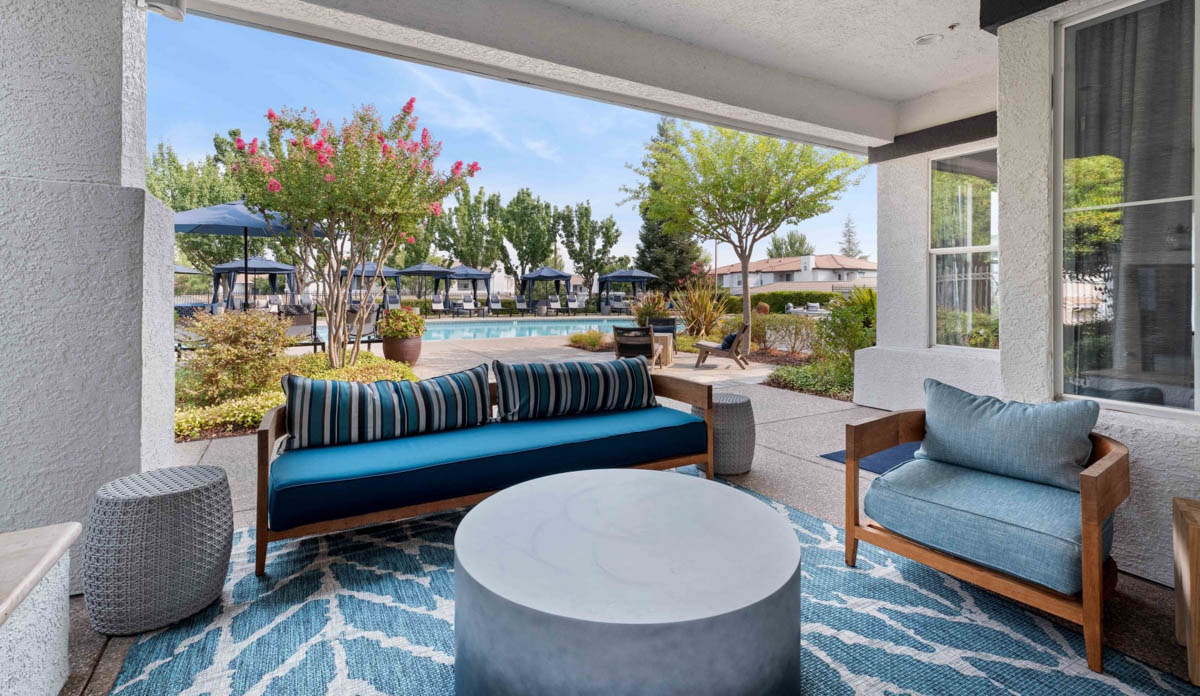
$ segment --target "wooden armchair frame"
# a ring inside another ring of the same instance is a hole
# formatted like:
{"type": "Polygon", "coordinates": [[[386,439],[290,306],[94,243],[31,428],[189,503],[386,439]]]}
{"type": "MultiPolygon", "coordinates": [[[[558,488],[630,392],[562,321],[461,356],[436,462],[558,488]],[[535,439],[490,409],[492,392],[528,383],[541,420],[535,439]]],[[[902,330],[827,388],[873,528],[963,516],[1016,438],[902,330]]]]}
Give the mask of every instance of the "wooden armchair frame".
{"type": "Polygon", "coordinates": [[[747,340],[750,328],[749,324],[743,324],[737,333],[733,342],[728,349],[722,349],[719,343],[703,340],[694,342],[698,352],[695,367],[699,367],[706,361],[709,356],[723,357],[732,359],[738,367],[745,370],[749,362],[741,353],[742,345],[747,340]]]}
{"type": "Polygon", "coordinates": [[[859,499],[859,462],[862,458],[903,443],[923,440],[925,433],[925,410],[897,411],[870,422],[846,426],[845,510],[846,514],[845,562],[849,566],[855,566],[859,540],[901,555],[967,582],[1039,609],[1082,626],[1089,669],[1103,672],[1102,631],[1103,602],[1112,593],[1117,581],[1117,568],[1113,559],[1103,559],[1102,524],[1129,495],[1129,450],[1123,444],[1094,432],[1090,436],[1093,446],[1089,463],[1080,473],[1083,590],[1080,595],[1068,596],[1015,577],[933,549],[895,533],[864,517],[860,522],[859,499]]]}
{"type": "MultiPolygon", "coordinates": [[[[279,439],[286,434],[286,406],[279,406],[266,413],[257,432],[257,481],[255,559],[255,574],[264,575],[267,544],[271,541],[329,533],[474,505],[498,491],[489,491],[308,524],[281,531],[270,530],[268,518],[268,505],[270,466],[276,458],[279,439]]],[[[703,452],[664,459],[633,465],[628,468],[664,470],[690,465],[700,466],[709,480],[713,479],[713,441],[712,386],[677,377],[659,374],[650,376],[656,396],[677,400],[702,409],[706,428],[706,446],[703,452]]],[[[490,403],[498,403],[496,383],[489,382],[490,403]]]]}

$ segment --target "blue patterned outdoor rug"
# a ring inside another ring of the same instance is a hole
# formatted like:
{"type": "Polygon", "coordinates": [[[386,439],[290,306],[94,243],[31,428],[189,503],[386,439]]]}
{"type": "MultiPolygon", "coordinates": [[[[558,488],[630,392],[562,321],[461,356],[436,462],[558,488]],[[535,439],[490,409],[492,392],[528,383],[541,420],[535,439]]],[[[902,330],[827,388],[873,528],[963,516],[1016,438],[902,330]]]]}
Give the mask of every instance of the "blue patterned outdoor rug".
{"type": "MultiPolygon", "coordinates": [[[[230,574],[221,600],[188,621],[140,636],[130,650],[112,693],[123,695],[270,695],[439,696],[453,693],[453,536],[460,512],[321,537],[272,543],[264,580],[253,575],[253,538],[248,529],[236,531],[230,574]]],[[[995,596],[867,544],[860,545],[858,568],[847,568],[843,561],[842,529],[748,491],[790,519],[803,546],[803,687],[809,694],[1041,694],[1070,695],[1162,693],[1200,694],[1199,690],[1113,650],[1106,650],[1104,676],[1087,670],[1082,636],[995,596]]]]}

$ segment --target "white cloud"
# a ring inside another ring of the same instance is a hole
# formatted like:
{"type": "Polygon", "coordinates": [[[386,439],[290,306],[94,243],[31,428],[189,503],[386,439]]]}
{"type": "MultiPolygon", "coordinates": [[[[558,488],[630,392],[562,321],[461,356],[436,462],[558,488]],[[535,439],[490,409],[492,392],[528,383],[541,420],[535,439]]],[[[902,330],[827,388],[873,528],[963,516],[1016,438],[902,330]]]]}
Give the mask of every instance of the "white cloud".
{"type": "Polygon", "coordinates": [[[501,129],[494,116],[494,110],[476,103],[445,87],[440,79],[435,79],[427,70],[411,65],[406,65],[409,72],[444,102],[423,105],[418,112],[423,112],[431,121],[435,121],[449,128],[469,132],[480,132],[489,136],[497,145],[514,152],[519,150],[501,129]]]}
{"type": "Polygon", "coordinates": [[[545,140],[537,139],[524,139],[523,143],[527,149],[540,158],[559,164],[562,160],[558,149],[545,140]]]}

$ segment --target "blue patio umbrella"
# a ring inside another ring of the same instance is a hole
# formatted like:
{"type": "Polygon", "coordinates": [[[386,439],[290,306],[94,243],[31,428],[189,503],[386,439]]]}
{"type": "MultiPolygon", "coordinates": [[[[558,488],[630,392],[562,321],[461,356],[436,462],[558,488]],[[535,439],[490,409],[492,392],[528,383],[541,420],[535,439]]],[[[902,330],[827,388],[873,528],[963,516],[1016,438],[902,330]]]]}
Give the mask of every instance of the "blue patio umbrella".
{"type": "Polygon", "coordinates": [[[616,283],[629,283],[633,286],[635,297],[638,286],[644,290],[648,281],[660,279],[657,275],[638,269],[622,269],[603,275],[599,277],[599,290],[605,293],[606,299],[611,293],[611,284],[616,283]]]}
{"type": "MultiPolygon", "coordinates": [[[[239,235],[243,237],[243,247],[244,259],[249,260],[248,237],[269,237],[289,234],[290,230],[276,213],[271,213],[270,226],[263,216],[247,208],[243,200],[229,202],[175,213],[174,225],[176,233],[216,235],[239,235]]],[[[247,265],[242,271],[249,277],[250,271],[247,265]]],[[[243,309],[247,308],[244,301],[243,309]]]]}
{"type": "MultiPolygon", "coordinates": [[[[353,275],[355,279],[370,278],[374,278],[378,275],[384,279],[385,291],[388,278],[396,279],[396,289],[399,294],[399,289],[398,280],[401,274],[401,271],[385,265],[378,265],[373,262],[364,262],[355,268],[353,275]]],[[[347,269],[343,268],[340,273],[344,277],[348,273],[347,269]]]]}
{"type": "Polygon", "coordinates": [[[452,268],[450,278],[456,280],[470,280],[472,285],[472,293],[475,298],[477,291],[477,284],[481,279],[485,284],[485,292],[490,298],[490,284],[492,273],[463,265],[459,265],[452,268]]]}
{"type": "Polygon", "coordinates": [[[443,279],[448,279],[453,274],[450,269],[427,262],[423,262],[400,270],[398,274],[402,276],[434,277],[434,295],[436,295],[439,283],[443,279]]]}

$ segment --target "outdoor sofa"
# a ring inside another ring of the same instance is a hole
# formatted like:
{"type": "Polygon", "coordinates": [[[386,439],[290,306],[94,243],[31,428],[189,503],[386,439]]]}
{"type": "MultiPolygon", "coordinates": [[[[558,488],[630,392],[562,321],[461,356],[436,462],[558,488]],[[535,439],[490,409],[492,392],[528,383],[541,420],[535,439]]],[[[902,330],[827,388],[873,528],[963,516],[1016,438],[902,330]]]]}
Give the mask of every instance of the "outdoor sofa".
{"type": "Polygon", "coordinates": [[[373,385],[341,382],[313,382],[291,375],[283,377],[289,403],[267,412],[258,431],[256,574],[263,575],[268,541],[333,532],[472,505],[506,487],[541,476],[586,469],[630,467],[662,470],[693,464],[713,478],[712,386],[660,374],[652,375],[643,357],[598,363],[493,363],[497,381],[488,381],[488,365],[419,382],[378,382],[373,385]],[[545,398],[553,381],[557,395],[570,392],[563,384],[593,384],[606,379],[604,392],[618,395],[606,405],[556,402],[545,398]],[[359,418],[353,430],[350,415],[364,413],[363,398],[373,390],[383,389],[383,400],[406,405],[400,416],[359,418]],[[424,399],[422,422],[438,421],[452,429],[396,436],[418,422],[416,400],[424,399]],[[657,404],[657,396],[673,399],[699,408],[703,416],[657,404]],[[391,438],[341,444],[370,427],[391,438]],[[429,416],[430,397],[454,405],[429,416]],[[342,415],[325,421],[325,413],[338,413],[342,415]]]}

